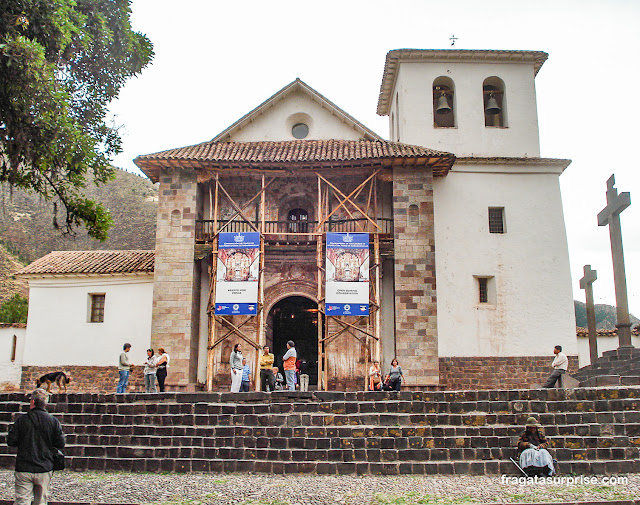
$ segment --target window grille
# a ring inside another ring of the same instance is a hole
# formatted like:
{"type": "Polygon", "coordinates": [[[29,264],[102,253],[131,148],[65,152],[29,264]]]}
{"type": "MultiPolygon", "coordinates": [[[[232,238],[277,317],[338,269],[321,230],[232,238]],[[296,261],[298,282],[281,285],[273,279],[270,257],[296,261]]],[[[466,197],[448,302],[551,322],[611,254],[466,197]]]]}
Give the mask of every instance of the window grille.
{"type": "Polygon", "coordinates": [[[489,233],[497,233],[501,234],[505,233],[504,218],[504,208],[491,208],[491,206],[488,210],[489,218],[489,233]]]}
{"type": "Polygon", "coordinates": [[[91,294],[90,322],[94,322],[99,323],[104,322],[105,294],[91,294]]]}
{"type": "Polygon", "coordinates": [[[479,298],[479,303],[488,303],[488,279],[486,278],[478,278],[479,298]]]}

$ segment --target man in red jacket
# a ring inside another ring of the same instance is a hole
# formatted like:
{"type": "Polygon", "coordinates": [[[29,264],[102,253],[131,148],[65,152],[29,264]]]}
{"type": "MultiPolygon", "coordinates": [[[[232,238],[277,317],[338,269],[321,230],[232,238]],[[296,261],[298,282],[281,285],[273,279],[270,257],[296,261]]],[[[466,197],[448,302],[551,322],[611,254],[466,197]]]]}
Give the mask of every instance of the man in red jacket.
{"type": "Polygon", "coordinates": [[[65,447],[65,438],[58,420],[49,414],[45,409],[48,394],[42,389],[35,389],[30,397],[30,411],[18,417],[9,430],[7,438],[7,445],[18,448],[15,469],[15,505],[25,505],[33,503],[35,505],[46,505],[48,498],[48,493],[50,482],[53,472],[53,451],[65,447]]]}

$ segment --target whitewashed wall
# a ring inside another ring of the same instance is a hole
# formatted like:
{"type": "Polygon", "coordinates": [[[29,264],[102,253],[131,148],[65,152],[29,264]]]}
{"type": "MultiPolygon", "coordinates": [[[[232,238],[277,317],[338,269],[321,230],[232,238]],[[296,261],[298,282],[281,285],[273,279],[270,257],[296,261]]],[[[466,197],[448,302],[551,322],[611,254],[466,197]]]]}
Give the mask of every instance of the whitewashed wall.
{"type": "Polygon", "coordinates": [[[305,140],[317,140],[334,139],[357,140],[363,138],[362,133],[315,101],[307,94],[300,91],[294,91],[273,106],[268,108],[252,122],[234,133],[231,140],[237,142],[270,141],[283,141],[296,140],[293,136],[291,130],[294,124],[301,123],[307,124],[309,128],[309,133],[305,140]]]}
{"type": "Polygon", "coordinates": [[[0,390],[15,387],[19,387],[21,378],[22,364],[26,331],[26,327],[21,327],[2,324],[0,327],[0,390]],[[16,341],[15,357],[12,356],[14,337],[16,341]]]}
{"type": "Polygon", "coordinates": [[[129,355],[133,363],[142,364],[146,358],[146,350],[150,344],[153,275],[135,276],[98,276],[30,279],[29,312],[23,364],[36,366],[73,365],[116,366],[124,343],[128,342],[133,345],[129,355]],[[90,293],[105,293],[104,323],[89,323],[89,297],[90,293]]]}
{"type": "MultiPolygon", "coordinates": [[[[619,345],[619,341],[618,336],[602,335],[598,335],[597,340],[598,357],[602,356],[603,352],[617,349],[619,345]]],[[[581,367],[591,364],[590,356],[588,336],[580,336],[577,338],[578,342],[578,348],[579,366],[581,367]]],[[[632,335],[632,345],[637,348],[640,348],[640,336],[632,335]]]]}
{"type": "Polygon", "coordinates": [[[454,153],[459,157],[470,156],[535,157],[540,155],[533,63],[443,63],[423,61],[419,62],[404,62],[400,64],[390,110],[398,112],[397,128],[394,140],[454,153]],[[456,128],[433,128],[433,101],[432,88],[434,80],[442,76],[452,79],[455,87],[454,112],[456,116],[456,128]],[[483,81],[492,75],[504,80],[507,128],[484,127],[483,81]],[[399,99],[396,105],[396,93],[399,99]]]}
{"type": "Polygon", "coordinates": [[[559,184],[559,169],[552,167],[533,167],[489,165],[456,165],[448,175],[434,180],[435,233],[439,355],[444,356],[503,356],[552,355],[553,346],[561,344],[567,354],[578,354],[567,242],[559,184]],[[475,276],[495,276],[495,303],[478,304],[478,285],[475,276]],[[505,207],[506,234],[491,234],[488,228],[488,207],[505,207]]]}

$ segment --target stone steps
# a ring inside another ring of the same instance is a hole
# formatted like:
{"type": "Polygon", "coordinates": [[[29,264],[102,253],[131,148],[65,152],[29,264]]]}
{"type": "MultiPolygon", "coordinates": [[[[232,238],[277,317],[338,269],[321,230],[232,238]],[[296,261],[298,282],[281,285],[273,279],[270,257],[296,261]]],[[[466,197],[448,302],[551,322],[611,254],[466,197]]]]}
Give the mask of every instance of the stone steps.
{"type": "MultiPolygon", "coordinates": [[[[234,426],[217,426],[199,427],[132,425],[127,426],[85,425],[66,425],[66,432],[69,437],[89,437],[98,444],[101,440],[116,437],[127,437],[133,441],[136,437],[153,438],[164,438],[171,437],[171,441],[186,437],[203,438],[247,437],[324,438],[345,437],[354,436],[359,438],[368,437],[467,437],[471,436],[494,437],[518,437],[522,430],[522,425],[454,426],[450,425],[428,426],[367,426],[363,425],[312,427],[261,427],[240,425],[234,426]]],[[[640,422],[623,422],[614,424],[571,424],[546,426],[545,433],[549,436],[578,437],[582,438],[600,436],[604,437],[621,436],[640,437],[640,422]]],[[[627,415],[637,417],[634,412],[627,415]]],[[[5,430],[10,425],[6,423],[5,430]]]]}
{"type": "MultiPolygon", "coordinates": [[[[490,448],[416,448],[408,447],[406,443],[399,444],[389,443],[389,448],[380,448],[380,444],[373,444],[373,448],[365,444],[361,445],[355,444],[355,448],[345,448],[354,445],[351,440],[345,440],[336,447],[329,449],[268,448],[263,449],[246,447],[156,447],[125,445],[113,446],[83,446],[71,445],[65,449],[65,455],[76,458],[87,458],[120,459],[135,458],[140,460],[149,459],[199,459],[289,461],[311,462],[316,461],[372,462],[383,461],[453,461],[506,460],[517,455],[514,447],[490,448]]],[[[591,460],[639,460],[638,448],[628,447],[618,447],[598,449],[568,449],[552,447],[557,460],[564,462],[591,460]]],[[[5,455],[9,452],[3,449],[0,454],[5,455]]]]}
{"type": "MultiPolygon", "coordinates": [[[[326,392],[274,394],[254,393],[182,393],[113,395],[75,394],[53,396],[50,411],[62,422],[67,438],[68,468],[78,470],[172,471],[253,471],[275,473],[315,472],[320,473],[424,474],[513,473],[516,467],[508,459],[516,456],[515,444],[527,417],[534,414],[545,427],[553,453],[565,473],[614,473],[640,470],[640,387],[565,390],[498,390],[443,392],[358,393],[326,392]]],[[[23,395],[0,394],[0,437],[19,413],[28,409],[23,395]]],[[[0,446],[0,468],[13,466],[13,449],[0,446]]]]}
{"type": "Polygon", "coordinates": [[[640,384],[640,349],[634,348],[623,348],[605,352],[595,362],[580,369],[573,375],[573,378],[579,381],[581,387],[611,386],[614,385],[636,385],[640,384]]]}
{"type": "MultiPolygon", "coordinates": [[[[150,403],[132,398],[132,402],[128,404],[104,401],[85,404],[60,402],[49,404],[48,409],[54,415],[95,415],[112,416],[116,419],[128,419],[138,416],[186,415],[207,416],[276,415],[315,414],[330,415],[375,414],[421,414],[434,415],[438,414],[465,415],[517,413],[521,414],[534,413],[602,412],[636,410],[640,404],[640,398],[636,397],[602,399],[515,400],[509,401],[495,400],[473,401],[455,400],[438,402],[421,400],[408,401],[404,400],[384,398],[379,401],[332,401],[308,403],[254,401],[237,403],[223,402],[201,402],[193,403],[175,402],[150,403]]],[[[2,419],[8,418],[10,414],[28,410],[26,404],[13,401],[7,402],[0,402],[2,419]]]]}
{"type": "MultiPolygon", "coordinates": [[[[510,460],[486,460],[464,461],[457,460],[439,461],[311,461],[295,461],[236,459],[204,459],[184,458],[162,459],[74,457],[67,457],[68,469],[74,471],[110,471],[133,472],[174,472],[178,473],[195,472],[251,472],[281,474],[297,473],[383,475],[415,474],[420,475],[478,475],[497,474],[516,475],[520,473],[510,460]]],[[[561,474],[591,475],[614,475],[640,472],[640,462],[636,460],[601,460],[597,461],[559,461],[559,470],[561,474]]],[[[0,455],[0,466],[9,467],[12,463],[13,459],[4,455],[0,455]]]]}

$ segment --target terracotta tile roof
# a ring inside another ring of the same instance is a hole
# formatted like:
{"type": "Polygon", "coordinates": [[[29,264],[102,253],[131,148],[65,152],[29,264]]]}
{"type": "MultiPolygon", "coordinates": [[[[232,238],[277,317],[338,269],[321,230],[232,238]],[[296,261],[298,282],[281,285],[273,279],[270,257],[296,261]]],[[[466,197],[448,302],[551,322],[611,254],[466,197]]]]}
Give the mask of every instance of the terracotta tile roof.
{"type": "Polygon", "coordinates": [[[133,250],[113,251],[54,251],[18,271],[15,275],[34,275],[113,274],[152,273],[154,269],[154,251],[133,250]]]}
{"type": "Polygon", "coordinates": [[[295,141],[227,142],[208,142],[137,157],[136,161],[156,159],[183,159],[217,161],[277,162],[343,161],[399,157],[407,158],[424,157],[450,157],[452,154],[412,145],[386,141],[316,140],[299,140],[295,141]]]}
{"type": "Polygon", "coordinates": [[[343,167],[361,166],[375,162],[388,166],[404,163],[438,165],[440,172],[436,175],[445,175],[456,159],[453,154],[418,146],[394,142],[365,140],[358,141],[330,139],[326,140],[269,141],[251,142],[216,142],[212,141],[146,155],[138,156],[133,162],[147,175],[155,181],[158,169],[169,166],[186,168],[217,169],[229,168],[252,169],[286,168],[282,164],[292,167],[319,169],[338,166],[343,167]]]}
{"type": "MultiPolygon", "coordinates": [[[[597,329],[595,333],[599,336],[612,337],[617,337],[617,330],[597,329]]],[[[578,337],[588,337],[588,328],[578,327],[576,329],[576,333],[578,337]]],[[[632,335],[636,336],[640,336],[640,324],[638,324],[634,327],[633,325],[631,331],[632,335]]]]}
{"type": "Polygon", "coordinates": [[[395,85],[396,78],[400,61],[425,61],[490,63],[531,63],[534,67],[534,77],[548,58],[547,52],[537,51],[511,50],[468,50],[446,49],[442,50],[430,49],[397,49],[387,52],[377,108],[378,115],[389,115],[391,103],[391,94],[395,85]]]}

